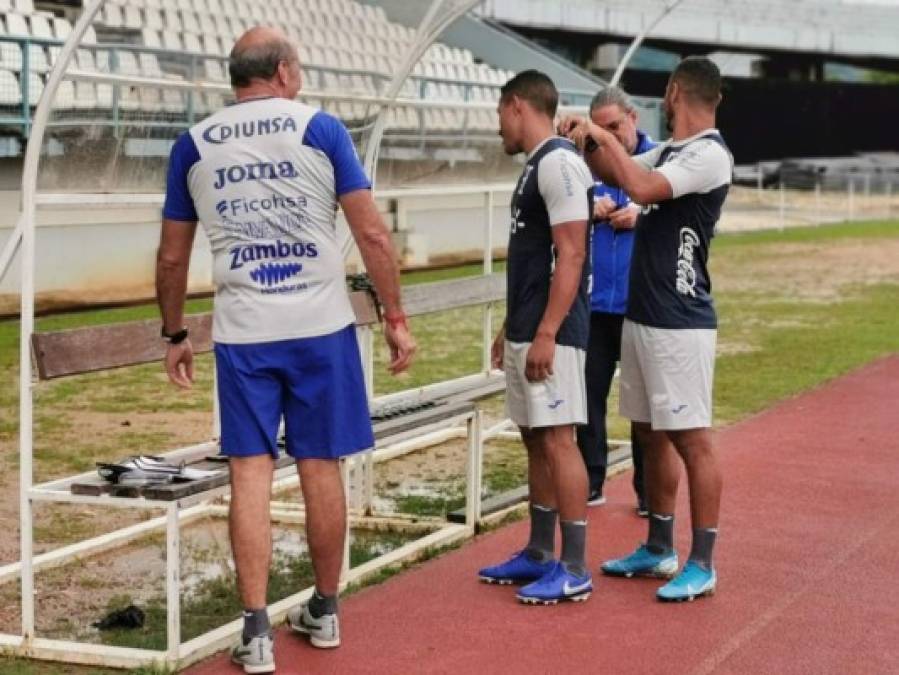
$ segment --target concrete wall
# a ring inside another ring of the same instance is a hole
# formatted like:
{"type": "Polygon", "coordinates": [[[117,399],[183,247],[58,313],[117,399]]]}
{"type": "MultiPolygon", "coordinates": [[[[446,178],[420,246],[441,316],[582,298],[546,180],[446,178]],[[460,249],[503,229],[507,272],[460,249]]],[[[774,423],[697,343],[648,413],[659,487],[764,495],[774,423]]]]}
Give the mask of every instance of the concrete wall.
{"type": "MultiPolygon", "coordinates": [[[[148,206],[71,206],[42,208],[38,213],[36,283],[39,308],[143,299],[154,297],[155,254],[159,237],[159,204],[148,206]]],[[[479,253],[483,248],[487,220],[484,195],[435,196],[431,195],[378,201],[385,219],[395,231],[395,243],[409,266],[419,266],[435,261],[440,262],[479,253]]],[[[208,241],[199,227],[192,258],[189,281],[190,292],[211,291],[212,265],[208,241]]],[[[9,270],[0,281],[0,314],[16,313],[19,303],[20,267],[17,255],[9,270]]],[[[19,192],[0,192],[0,248],[4,245],[11,234],[19,209],[19,192]]],[[[505,249],[508,233],[509,198],[496,196],[494,208],[493,245],[495,249],[505,249]]],[[[355,248],[347,260],[348,270],[361,269],[361,261],[355,248]]],[[[346,231],[346,224],[339,220],[340,231],[346,231]]]]}

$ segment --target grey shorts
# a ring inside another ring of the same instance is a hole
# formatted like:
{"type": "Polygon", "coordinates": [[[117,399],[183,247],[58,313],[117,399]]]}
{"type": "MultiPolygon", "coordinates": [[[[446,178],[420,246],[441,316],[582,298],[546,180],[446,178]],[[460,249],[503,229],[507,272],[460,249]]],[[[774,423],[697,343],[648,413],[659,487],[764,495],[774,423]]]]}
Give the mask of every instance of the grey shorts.
{"type": "Polygon", "coordinates": [[[676,430],[711,427],[712,422],[712,391],[717,331],[713,329],[663,329],[651,327],[625,320],[622,329],[620,388],[620,413],[631,420],[650,424],[654,430],[676,430]]]}
{"type": "Polygon", "coordinates": [[[584,373],[585,363],[585,351],[574,347],[556,345],[553,364],[553,374],[541,382],[528,382],[525,373],[527,354],[532,343],[518,343],[506,341],[504,347],[504,369],[506,377],[506,393],[505,406],[507,417],[520,427],[540,427],[587,424],[586,394],[584,373]]]}

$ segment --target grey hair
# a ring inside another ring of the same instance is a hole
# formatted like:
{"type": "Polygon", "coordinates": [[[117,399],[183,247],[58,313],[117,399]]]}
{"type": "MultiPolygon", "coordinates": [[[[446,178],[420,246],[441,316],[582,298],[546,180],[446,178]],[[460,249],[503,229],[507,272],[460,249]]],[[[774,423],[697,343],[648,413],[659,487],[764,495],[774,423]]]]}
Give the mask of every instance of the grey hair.
{"type": "Polygon", "coordinates": [[[237,44],[231,51],[229,58],[229,73],[232,87],[236,88],[249,86],[253,79],[270,80],[276,73],[280,62],[297,60],[297,52],[293,46],[288,40],[274,38],[263,43],[251,45],[239,50],[237,44]]]}
{"type": "Polygon", "coordinates": [[[593,98],[590,104],[590,114],[600,108],[610,105],[617,105],[625,112],[632,112],[635,108],[629,96],[624,90],[617,86],[609,86],[599,91],[593,98]]]}

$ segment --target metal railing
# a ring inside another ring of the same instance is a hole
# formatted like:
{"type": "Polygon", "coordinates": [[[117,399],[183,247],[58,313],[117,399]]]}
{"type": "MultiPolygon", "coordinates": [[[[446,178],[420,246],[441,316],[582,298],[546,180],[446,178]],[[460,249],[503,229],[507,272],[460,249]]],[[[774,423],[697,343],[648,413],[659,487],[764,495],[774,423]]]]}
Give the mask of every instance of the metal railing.
{"type": "MultiPolygon", "coordinates": [[[[207,67],[214,62],[222,76],[227,76],[227,58],[216,55],[110,43],[79,46],[79,62],[70,66],[65,77],[70,82],[88,82],[104,87],[102,98],[97,90],[96,105],[89,106],[77,101],[54,101],[54,117],[50,126],[73,125],[110,126],[118,138],[122,127],[171,128],[172,135],[193,125],[218,108],[231,94],[230,85],[219,77],[211,77],[207,67]],[[184,105],[146,105],[130,96],[127,88],[148,89],[177,93],[184,105]],[[150,74],[140,63],[143,55],[152,56],[159,71],[150,74]],[[213,94],[220,98],[210,103],[203,98],[213,94]],[[90,61],[92,67],[85,68],[82,61],[90,61]]],[[[335,112],[344,119],[352,132],[368,129],[382,106],[413,109],[417,117],[416,126],[388,125],[387,136],[403,140],[488,138],[495,143],[495,125],[476,122],[476,113],[494,112],[500,86],[492,83],[410,73],[400,98],[391,101],[382,96],[394,74],[374,70],[302,64],[309,80],[336,83],[339,89],[323,88],[303,89],[299,97],[339,108],[335,112]],[[428,124],[426,112],[429,108],[453,115],[453,129],[435,128],[428,124]],[[442,96],[448,90],[456,96],[442,96]]],[[[19,92],[0,92],[0,97],[10,100],[20,97],[19,104],[0,107],[0,126],[24,139],[29,137],[37,97],[33,91],[34,77],[40,78],[45,71],[35,69],[32,57],[34,48],[44,50],[49,67],[55,60],[52,50],[60,50],[63,42],[31,37],[0,36],[0,46],[10,55],[9,45],[14,45],[21,57],[8,68],[0,62],[0,69],[18,74],[19,92]]],[[[593,92],[562,92],[562,99],[582,103],[572,107],[581,111],[593,92]]]]}

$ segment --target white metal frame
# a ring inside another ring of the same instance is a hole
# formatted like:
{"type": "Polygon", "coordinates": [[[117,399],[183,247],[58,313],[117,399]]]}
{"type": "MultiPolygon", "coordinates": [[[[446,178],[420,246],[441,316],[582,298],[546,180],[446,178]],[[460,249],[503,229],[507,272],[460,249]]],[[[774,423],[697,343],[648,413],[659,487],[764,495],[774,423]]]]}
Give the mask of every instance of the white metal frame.
{"type": "MultiPolygon", "coordinates": [[[[21,578],[21,635],[0,634],[0,646],[18,655],[83,664],[129,667],[159,663],[182,667],[226,646],[241,629],[240,619],[182,644],[180,640],[180,524],[212,507],[209,501],[228,492],[227,486],[173,502],[105,496],[73,495],[68,487],[77,477],[33,485],[33,379],[31,363],[31,338],[34,330],[35,220],[37,205],[43,201],[36,188],[41,149],[55,93],[64,77],[110,83],[160,85],[159,80],[66,70],[85,33],[106,0],[89,0],[57,58],[35,112],[23,168],[21,215],[13,232],[0,254],[0,274],[5,273],[18,248],[21,258],[20,406],[19,413],[20,477],[20,564],[0,570],[0,576],[14,574],[21,578]],[[137,537],[150,528],[161,526],[164,519],[166,534],[167,649],[163,651],[124,648],[78,642],[40,638],[35,635],[34,576],[36,568],[61,563],[65,559],[121,541],[123,537],[137,537]],[[35,558],[33,550],[33,507],[35,502],[95,504],[119,508],[163,510],[165,516],[149,523],[35,558]]],[[[341,585],[361,580],[382,567],[415,556],[430,547],[449,544],[473,534],[480,515],[481,469],[481,413],[467,412],[456,416],[455,421],[465,423],[468,438],[466,520],[465,525],[446,524],[434,533],[351,570],[346,555],[341,585]]],[[[304,92],[305,97],[353,100],[381,105],[371,145],[371,170],[384,125],[386,109],[398,103],[396,95],[413,65],[443,28],[478,2],[471,0],[457,4],[434,0],[419,29],[418,38],[404,62],[405,68],[396,74],[388,97],[347,97],[304,92]],[[453,6],[439,19],[435,19],[445,3],[453,6]]],[[[310,588],[272,605],[269,610],[274,621],[284,617],[288,609],[309,597],[310,588]]],[[[163,81],[164,87],[209,90],[228,89],[217,85],[163,81]]],[[[211,443],[171,452],[171,458],[210,448],[211,443]]],[[[429,107],[428,101],[401,101],[404,106],[429,107]]],[[[460,104],[455,107],[485,108],[485,104],[460,104]]],[[[485,310],[485,337],[489,326],[490,309],[485,310]]],[[[370,454],[365,460],[370,469],[374,457],[370,454]]],[[[371,340],[362,340],[371,354],[371,340]]],[[[492,193],[487,192],[487,203],[492,205],[492,193]]],[[[370,488],[366,488],[366,498],[370,501],[370,488]]]]}

